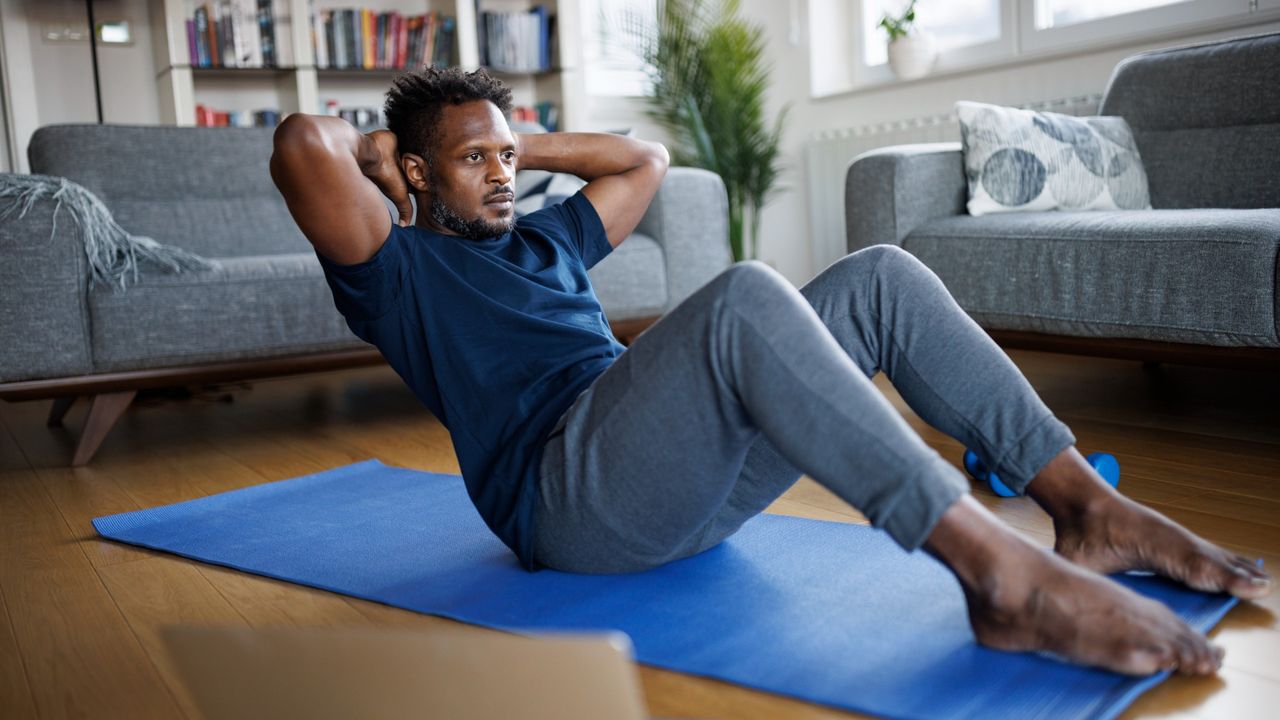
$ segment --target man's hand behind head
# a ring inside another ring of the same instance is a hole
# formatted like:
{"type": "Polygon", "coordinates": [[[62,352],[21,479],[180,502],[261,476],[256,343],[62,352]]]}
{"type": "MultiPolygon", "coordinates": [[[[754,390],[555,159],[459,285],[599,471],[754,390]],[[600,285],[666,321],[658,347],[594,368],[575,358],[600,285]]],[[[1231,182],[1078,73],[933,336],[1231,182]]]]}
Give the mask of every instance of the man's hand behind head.
{"type": "Polygon", "coordinates": [[[377,157],[362,165],[361,170],[397,208],[399,218],[398,225],[407,226],[413,221],[413,208],[409,195],[409,186],[401,162],[401,157],[397,148],[398,142],[394,132],[385,129],[373,131],[366,136],[377,151],[377,157]]]}

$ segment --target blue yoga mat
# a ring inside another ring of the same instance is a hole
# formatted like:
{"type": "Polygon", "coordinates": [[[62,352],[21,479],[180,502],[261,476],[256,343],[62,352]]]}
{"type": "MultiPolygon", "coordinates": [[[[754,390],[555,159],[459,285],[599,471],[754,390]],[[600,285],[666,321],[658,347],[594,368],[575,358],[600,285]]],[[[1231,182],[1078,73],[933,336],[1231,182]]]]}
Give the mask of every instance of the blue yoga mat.
{"type": "MultiPolygon", "coordinates": [[[[1112,718],[1168,673],[1135,678],[1065,664],[1041,655],[1003,653],[976,646],[968,625],[961,588],[948,571],[925,553],[905,553],[880,532],[863,526],[770,515],[757,516],[723,544],[699,555],[640,574],[603,576],[520,570],[513,555],[490,533],[468,499],[460,477],[385,466],[372,460],[312,475],[247,488],[177,504],[99,518],[93,522],[102,536],[241,570],[480,625],[518,631],[621,629],[632,638],[638,661],[846,709],[894,717],[927,718],[1009,717],[1112,718]]],[[[1232,597],[1198,593],[1153,577],[1119,576],[1120,581],[1171,606],[1194,627],[1208,630],[1236,603],[1232,597]]]]}

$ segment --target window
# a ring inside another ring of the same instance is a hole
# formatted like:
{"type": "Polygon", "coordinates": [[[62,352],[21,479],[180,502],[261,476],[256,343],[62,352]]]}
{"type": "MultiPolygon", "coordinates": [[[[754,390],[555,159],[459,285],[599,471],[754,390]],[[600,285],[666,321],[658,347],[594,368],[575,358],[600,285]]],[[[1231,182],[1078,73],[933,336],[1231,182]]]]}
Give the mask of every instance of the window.
{"type": "Polygon", "coordinates": [[[1022,3],[1021,48],[1028,53],[1094,47],[1108,43],[1127,42],[1212,29],[1210,23],[1223,23],[1219,27],[1262,20],[1263,13],[1252,11],[1250,0],[1016,0],[1022,3]]]}
{"type": "Polygon", "coordinates": [[[1036,0],[1035,7],[1036,30],[1070,25],[1085,21],[1119,15],[1182,2],[1187,0],[1036,0]]]}
{"type": "MultiPolygon", "coordinates": [[[[940,52],[991,42],[999,39],[1001,33],[1000,0],[917,0],[917,27],[932,35],[940,52]]],[[[904,0],[864,0],[862,24],[863,30],[863,62],[870,67],[887,63],[887,39],[885,31],[877,25],[884,14],[899,15],[908,3],[904,0]]]]}
{"type": "Polygon", "coordinates": [[[583,30],[583,61],[587,94],[598,96],[640,97],[651,93],[642,51],[637,39],[628,29],[638,24],[642,27],[655,27],[657,22],[657,0],[584,0],[581,6],[583,30]]]}
{"type": "MultiPolygon", "coordinates": [[[[1204,33],[1280,20],[1280,0],[917,0],[915,25],[933,36],[939,53],[930,75],[936,77],[969,70],[1013,64],[1028,60],[1204,33]]],[[[877,26],[883,14],[899,15],[909,0],[808,0],[811,95],[819,97],[899,82],[887,66],[887,33],[877,26]]],[[[600,4],[634,2],[642,0],[586,0],[600,4]]]]}

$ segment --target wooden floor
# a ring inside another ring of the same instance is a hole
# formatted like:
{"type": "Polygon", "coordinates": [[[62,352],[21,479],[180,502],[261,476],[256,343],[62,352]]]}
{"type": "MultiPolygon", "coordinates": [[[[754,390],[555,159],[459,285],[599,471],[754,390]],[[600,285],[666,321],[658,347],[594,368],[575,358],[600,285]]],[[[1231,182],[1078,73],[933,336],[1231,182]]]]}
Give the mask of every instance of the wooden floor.
{"type": "MultiPolygon", "coordinates": [[[[89,468],[66,468],[85,408],[72,409],[67,430],[44,427],[49,403],[0,404],[0,718],[87,716],[132,718],[197,716],[159,642],[158,629],[165,624],[192,623],[243,626],[400,626],[435,629],[452,622],[98,540],[89,521],[96,516],[164,504],[331,468],[373,457],[391,464],[442,472],[458,472],[447,432],[421,408],[385,366],[197,392],[193,397],[151,397],[129,410],[89,468]]],[[[1137,363],[1024,353],[1012,354],[1044,399],[1075,430],[1082,451],[1110,450],[1123,464],[1122,490],[1216,541],[1280,568],[1280,375],[1169,366],[1145,370],[1137,363]]],[[[1174,678],[1138,700],[1126,717],[1272,718],[1280,707],[1280,599],[1280,592],[1259,603],[1243,603],[1231,612],[1213,635],[1227,650],[1226,665],[1217,677],[1197,680],[1174,678]]],[[[642,666],[643,687],[653,715],[672,717],[735,718],[850,718],[826,708],[642,666]]],[[[854,522],[862,518],[816,484],[804,479],[770,509],[775,512],[854,522]]],[[[1000,516],[1039,544],[1052,541],[1047,518],[1025,499],[1000,500],[980,489],[975,494],[1000,516]]],[[[921,424],[880,376],[876,382],[932,445],[955,462],[961,453],[959,444],[921,424]]]]}

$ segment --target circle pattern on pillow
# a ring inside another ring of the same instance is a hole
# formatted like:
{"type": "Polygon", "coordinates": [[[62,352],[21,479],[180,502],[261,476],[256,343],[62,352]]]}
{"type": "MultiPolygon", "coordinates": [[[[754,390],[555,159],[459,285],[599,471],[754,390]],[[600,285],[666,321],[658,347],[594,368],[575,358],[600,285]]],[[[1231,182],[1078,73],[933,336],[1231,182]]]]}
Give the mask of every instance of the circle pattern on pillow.
{"type": "Polygon", "coordinates": [[[1100,116],[1086,118],[961,101],[956,105],[969,190],[968,210],[972,216],[996,212],[1063,210],[1150,209],[1146,176],[1131,129],[1122,117],[1100,116]]]}
{"type": "Polygon", "coordinates": [[[1017,148],[1003,148],[992,155],[984,165],[980,177],[985,188],[992,198],[1004,205],[1023,205],[1033,200],[1042,192],[1045,183],[1046,169],[1043,163],[1033,154],[1017,148]]]}

